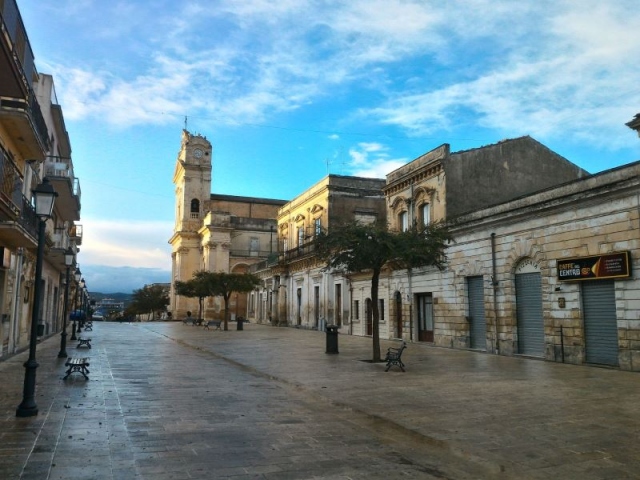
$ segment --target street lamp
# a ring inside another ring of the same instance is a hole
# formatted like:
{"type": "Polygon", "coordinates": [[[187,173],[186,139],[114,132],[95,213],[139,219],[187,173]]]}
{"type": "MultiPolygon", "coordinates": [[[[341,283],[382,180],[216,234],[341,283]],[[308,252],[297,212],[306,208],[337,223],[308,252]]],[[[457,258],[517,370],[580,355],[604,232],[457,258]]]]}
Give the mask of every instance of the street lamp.
{"type": "Polygon", "coordinates": [[[69,283],[70,267],[72,266],[75,259],[75,255],[72,248],[70,247],[64,251],[64,258],[66,269],[64,301],[63,308],[63,327],[61,335],[61,342],[60,351],[57,358],[64,358],[68,357],[66,350],[66,341],[67,333],[66,331],[67,325],[68,307],[69,283]]]}
{"type": "Polygon", "coordinates": [[[85,326],[86,320],[88,314],[89,296],[88,289],[86,285],[86,282],[83,278],[81,282],[82,283],[83,305],[83,315],[81,318],[81,323],[84,329],[85,326]]]}
{"type": "Polygon", "coordinates": [[[33,306],[31,320],[31,326],[29,350],[29,359],[24,363],[25,371],[22,403],[17,407],[16,416],[21,417],[30,417],[38,414],[38,408],[35,401],[36,370],[38,366],[36,359],[37,333],[38,319],[41,303],[41,286],[45,239],[46,220],[51,217],[55,199],[58,195],[48,179],[44,178],[41,184],[37,186],[33,193],[35,204],[35,212],[39,220],[37,254],[36,264],[33,306]]]}
{"type": "MultiPolygon", "coordinates": [[[[79,267],[75,269],[74,278],[76,285],[76,290],[74,298],[73,322],[71,340],[77,340],[76,333],[76,326],[77,308],[79,288],[79,284],[81,277],[81,273],[79,267]]],[[[77,331],[80,332],[79,328],[77,331]]]]}

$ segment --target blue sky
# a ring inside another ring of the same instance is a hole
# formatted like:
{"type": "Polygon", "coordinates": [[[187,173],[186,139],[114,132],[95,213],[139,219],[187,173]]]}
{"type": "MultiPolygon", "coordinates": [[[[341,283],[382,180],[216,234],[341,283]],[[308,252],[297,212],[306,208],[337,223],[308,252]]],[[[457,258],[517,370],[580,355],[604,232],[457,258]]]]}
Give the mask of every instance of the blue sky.
{"type": "Polygon", "coordinates": [[[467,0],[463,1],[391,0],[307,1],[301,0],[180,0],[17,0],[35,55],[38,72],[53,74],[72,144],[75,171],[81,182],[84,236],[79,262],[90,291],[126,292],[152,282],[170,281],[170,248],[167,242],[172,233],[174,208],[172,177],[185,119],[190,132],[203,134],[214,144],[212,190],[217,193],[291,199],[329,173],[379,177],[444,142],[457,151],[528,134],[592,173],[640,159],[640,140],[624,124],[640,111],[640,14],[636,0],[597,1],[551,0],[467,0]]]}

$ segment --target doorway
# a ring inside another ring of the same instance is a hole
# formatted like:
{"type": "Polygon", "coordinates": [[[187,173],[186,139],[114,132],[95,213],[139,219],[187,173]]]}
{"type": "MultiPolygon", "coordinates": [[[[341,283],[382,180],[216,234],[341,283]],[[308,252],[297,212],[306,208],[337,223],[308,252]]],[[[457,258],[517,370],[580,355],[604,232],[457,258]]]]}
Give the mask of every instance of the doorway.
{"type": "Polygon", "coordinates": [[[434,328],[433,305],[433,298],[432,293],[416,294],[416,298],[418,321],[418,341],[425,342],[434,342],[434,328]]]}

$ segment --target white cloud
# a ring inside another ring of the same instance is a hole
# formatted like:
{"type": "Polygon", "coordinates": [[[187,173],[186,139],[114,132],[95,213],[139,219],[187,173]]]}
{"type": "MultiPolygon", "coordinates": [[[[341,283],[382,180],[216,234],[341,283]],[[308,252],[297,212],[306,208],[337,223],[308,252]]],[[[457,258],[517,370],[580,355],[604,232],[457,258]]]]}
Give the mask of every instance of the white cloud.
{"type": "MultiPolygon", "coordinates": [[[[292,111],[335,94],[336,88],[349,93],[361,88],[376,90],[380,104],[361,111],[365,118],[419,134],[457,127],[461,121],[497,130],[507,135],[553,136],[555,132],[596,143],[607,137],[613,144],[632,141],[620,139],[621,121],[633,114],[628,105],[640,102],[637,84],[640,68],[633,59],[640,57],[640,13],[634,0],[610,2],[587,0],[578,4],[572,0],[544,1],[454,0],[444,3],[401,0],[307,1],[229,0],[212,3],[192,1],[182,5],[179,13],[147,12],[141,7],[104,7],[109,19],[129,19],[108,27],[129,34],[132,41],[121,44],[123,58],[145,69],[128,77],[96,58],[91,65],[66,65],[56,71],[56,80],[67,118],[74,119],[95,116],[120,126],[174,121],[176,116],[199,115],[215,117],[217,123],[259,122],[280,112],[292,111]]],[[[84,2],[84,12],[98,5],[84,2]]]]}
{"type": "Polygon", "coordinates": [[[388,159],[388,147],[380,143],[362,142],[356,146],[351,148],[349,151],[351,175],[362,177],[375,178],[383,178],[392,171],[407,163],[407,158],[388,159]]]}
{"type": "Polygon", "coordinates": [[[172,233],[173,223],[148,221],[144,222],[127,220],[117,221],[106,221],[83,217],[83,240],[78,257],[78,263],[83,264],[102,265],[112,267],[127,267],[150,268],[166,271],[171,271],[171,248],[167,243],[172,233]],[[166,248],[161,248],[157,245],[166,243],[166,248]]]}
{"type": "MultiPolygon", "coordinates": [[[[442,87],[410,92],[400,92],[378,107],[362,111],[362,117],[374,116],[385,124],[399,126],[416,134],[427,134],[440,130],[463,126],[460,122],[492,128],[511,136],[526,134],[547,138],[570,135],[597,145],[607,144],[616,147],[633,142],[621,124],[630,116],[629,105],[640,101],[637,79],[640,75],[640,66],[629,59],[640,57],[640,14],[631,9],[617,8],[611,4],[594,4],[592,9],[565,3],[555,17],[544,19],[541,12],[537,12],[535,25],[539,30],[533,39],[535,50],[529,44],[513,45],[501,61],[470,79],[459,80],[442,87]]],[[[493,31],[494,42],[512,33],[493,31]]]]}

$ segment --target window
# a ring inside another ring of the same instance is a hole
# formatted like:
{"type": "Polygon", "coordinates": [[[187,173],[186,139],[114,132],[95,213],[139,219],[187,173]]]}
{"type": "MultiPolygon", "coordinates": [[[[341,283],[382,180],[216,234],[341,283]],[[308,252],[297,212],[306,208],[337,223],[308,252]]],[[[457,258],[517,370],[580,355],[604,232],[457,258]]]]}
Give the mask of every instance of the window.
{"type": "Polygon", "coordinates": [[[288,240],[289,239],[285,238],[283,240],[283,251],[288,251],[289,247],[288,246],[288,240]]]}
{"type": "Polygon", "coordinates": [[[250,240],[249,251],[250,249],[250,256],[255,256],[259,255],[259,249],[260,251],[259,242],[259,238],[255,237],[251,237],[250,240]]]}
{"type": "Polygon", "coordinates": [[[191,213],[190,217],[195,219],[199,218],[200,203],[198,199],[192,199],[191,202],[190,213],[191,213]]]}
{"type": "Polygon", "coordinates": [[[303,245],[304,243],[304,228],[305,227],[301,226],[299,227],[298,228],[298,242],[297,246],[299,247],[303,245]]]}
{"type": "Polygon", "coordinates": [[[379,299],[379,317],[380,321],[385,321],[385,314],[384,303],[384,299],[379,299]]]}
{"type": "Polygon", "coordinates": [[[322,219],[318,218],[314,220],[314,228],[315,236],[318,236],[321,232],[321,220],[322,219]]]}
{"type": "Polygon", "coordinates": [[[430,205],[429,203],[425,203],[425,204],[421,206],[421,218],[423,226],[427,226],[431,223],[430,214],[430,205]]]}
{"type": "Polygon", "coordinates": [[[354,309],[353,316],[355,320],[359,320],[360,316],[359,315],[359,300],[354,300],[354,309]]]}
{"type": "Polygon", "coordinates": [[[407,231],[409,228],[408,216],[408,212],[406,211],[402,211],[398,216],[398,226],[401,231],[407,231]]]}

